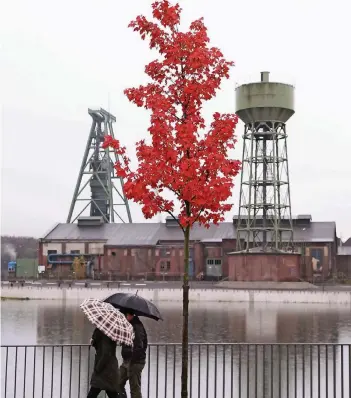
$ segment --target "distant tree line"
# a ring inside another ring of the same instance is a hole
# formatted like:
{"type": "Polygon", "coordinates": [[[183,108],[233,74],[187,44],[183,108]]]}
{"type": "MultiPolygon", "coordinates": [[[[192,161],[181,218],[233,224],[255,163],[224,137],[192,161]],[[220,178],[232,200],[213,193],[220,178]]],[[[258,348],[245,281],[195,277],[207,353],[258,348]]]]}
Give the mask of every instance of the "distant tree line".
{"type": "Polygon", "coordinates": [[[38,239],[31,237],[2,236],[1,237],[1,273],[3,277],[4,272],[7,272],[8,264],[9,261],[14,261],[18,258],[32,258],[34,259],[38,257],[38,239]]]}

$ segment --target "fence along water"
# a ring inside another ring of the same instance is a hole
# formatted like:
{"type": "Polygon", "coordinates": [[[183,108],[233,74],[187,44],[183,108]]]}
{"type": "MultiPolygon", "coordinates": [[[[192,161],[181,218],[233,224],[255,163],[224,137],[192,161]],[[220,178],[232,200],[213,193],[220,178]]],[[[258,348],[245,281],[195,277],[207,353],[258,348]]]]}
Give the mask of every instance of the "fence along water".
{"type": "MultiPolygon", "coordinates": [[[[189,398],[309,398],[320,397],[347,398],[351,396],[351,344],[191,344],[189,351],[189,398]]],[[[34,346],[1,346],[1,397],[6,398],[37,398],[86,397],[94,360],[94,349],[87,345],[38,345],[34,346]]],[[[180,396],[181,344],[150,344],[147,360],[142,379],[143,397],[152,398],[174,398],[180,396]]]]}

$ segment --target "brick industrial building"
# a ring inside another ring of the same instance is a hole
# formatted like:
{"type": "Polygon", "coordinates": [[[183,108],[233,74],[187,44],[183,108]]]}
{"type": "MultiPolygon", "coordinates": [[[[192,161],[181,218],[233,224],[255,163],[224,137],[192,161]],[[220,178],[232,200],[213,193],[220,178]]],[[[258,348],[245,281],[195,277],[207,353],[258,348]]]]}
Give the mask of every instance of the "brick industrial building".
{"type": "MultiPolygon", "coordinates": [[[[191,233],[190,258],[189,265],[191,278],[224,279],[235,281],[274,281],[311,280],[317,275],[324,279],[336,271],[337,251],[336,222],[314,222],[309,214],[291,218],[290,184],[288,166],[286,123],[294,113],[294,88],[288,84],[269,82],[269,72],[261,72],[261,81],[239,86],[236,91],[237,113],[245,124],[244,143],[238,215],[230,222],[224,222],[217,226],[211,225],[208,229],[194,224],[191,233]]],[[[153,279],[168,278],[179,279],[183,272],[183,234],[176,221],[168,217],[165,223],[133,223],[128,202],[124,195],[122,179],[116,176],[113,167],[116,160],[101,145],[105,133],[113,134],[112,124],[117,119],[104,109],[88,111],[93,120],[66,223],[57,225],[40,240],[39,255],[39,265],[45,265],[48,274],[58,277],[77,277],[83,261],[73,261],[77,257],[83,257],[87,277],[114,279],[142,278],[153,279]]]]}
{"type": "MultiPolygon", "coordinates": [[[[167,218],[165,223],[104,223],[100,217],[79,218],[78,223],[57,224],[39,243],[39,264],[45,265],[51,273],[65,277],[71,273],[73,257],[83,256],[89,266],[89,276],[108,278],[179,278],[183,268],[183,234],[175,220],[167,218]]],[[[257,265],[251,255],[249,264],[238,261],[235,254],[237,217],[234,217],[233,222],[224,222],[206,229],[198,225],[194,226],[191,234],[190,265],[190,274],[194,277],[201,275],[208,279],[251,280],[290,280],[311,279],[314,274],[328,276],[336,266],[337,248],[336,227],[335,222],[314,222],[309,214],[293,218],[295,250],[295,261],[280,259],[274,266],[272,261],[262,262],[262,255],[257,265]]]]}

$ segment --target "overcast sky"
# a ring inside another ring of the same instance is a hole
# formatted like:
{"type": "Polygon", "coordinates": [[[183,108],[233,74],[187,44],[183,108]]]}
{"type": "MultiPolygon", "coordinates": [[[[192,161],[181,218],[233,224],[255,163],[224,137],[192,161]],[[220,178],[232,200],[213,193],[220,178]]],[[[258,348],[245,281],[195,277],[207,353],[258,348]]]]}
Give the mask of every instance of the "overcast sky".
{"type": "MultiPolygon", "coordinates": [[[[87,113],[87,107],[105,107],[116,115],[115,135],[133,151],[133,143],[145,135],[148,124],[148,114],[129,103],[123,95],[123,89],[145,82],[144,65],[155,56],[137,34],[127,27],[130,20],[140,13],[149,14],[151,1],[85,0],[11,0],[2,3],[1,42],[1,55],[2,149],[2,234],[42,236],[54,223],[65,221],[89,131],[91,119],[87,113]]],[[[336,221],[338,234],[345,239],[351,235],[351,129],[348,123],[350,116],[351,69],[350,42],[351,35],[350,6],[346,0],[322,1],[247,0],[243,1],[215,0],[182,0],[184,24],[203,15],[213,45],[220,47],[227,58],[234,60],[236,64],[230,81],[226,82],[217,97],[205,110],[208,117],[213,111],[230,112],[235,110],[234,92],[235,84],[259,79],[259,71],[271,70],[271,79],[294,84],[296,88],[296,113],[288,123],[288,145],[293,214],[310,213],[315,221],[336,221]]],[[[233,194],[234,210],[227,216],[228,220],[237,212],[239,184],[239,178],[233,194]]],[[[131,203],[133,219],[140,222],[143,218],[138,206],[131,203]]],[[[239,143],[236,152],[237,158],[241,158],[241,138],[243,127],[241,123],[238,129],[239,143]]]]}

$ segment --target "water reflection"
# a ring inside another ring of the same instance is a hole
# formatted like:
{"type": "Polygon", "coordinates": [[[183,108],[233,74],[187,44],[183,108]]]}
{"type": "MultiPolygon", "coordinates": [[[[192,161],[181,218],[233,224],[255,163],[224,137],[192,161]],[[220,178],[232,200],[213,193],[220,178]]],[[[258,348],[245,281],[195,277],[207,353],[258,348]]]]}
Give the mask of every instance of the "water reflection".
{"type": "MultiPolygon", "coordinates": [[[[312,342],[332,343],[339,342],[349,343],[351,339],[351,314],[349,306],[341,306],[277,304],[221,303],[206,303],[202,304],[191,304],[189,333],[191,342],[241,342],[270,343],[283,342],[287,343],[312,342]]],[[[92,327],[79,308],[79,303],[72,302],[12,301],[3,301],[2,306],[2,323],[1,328],[2,344],[81,344],[89,341],[92,331],[92,327]]],[[[150,341],[160,343],[177,343],[181,341],[181,325],[182,319],[180,303],[160,303],[159,306],[164,316],[164,321],[156,322],[152,320],[144,319],[150,341]]]]}
{"type": "MultiPolygon", "coordinates": [[[[207,303],[205,304],[191,304],[190,319],[190,342],[218,343],[228,342],[241,343],[260,343],[256,345],[213,345],[191,346],[189,362],[190,368],[189,387],[193,397],[213,397],[256,398],[289,396],[300,397],[318,397],[341,396],[343,386],[345,398],[351,389],[350,380],[351,349],[347,346],[332,346],[327,349],[325,345],[304,346],[297,343],[351,343],[351,315],[349,306],[253,304],[245,303],[207,303]],[[280,342],[295,343],[290,347],[273,344],[280,342]]],[[[1,348],[1,384],[3,397],[41,397],[86,396],[94,357],[94,350],[87,346],[27,348],[1,348]]],[[[6,301],[2,303],[2,323],[1,328],[2,344],[79,344],[88,342],[92,332],[92,327],[79,308],[79,302],[6,301]]],[[[180,395],[180,373],[181,353],[180,346],[170,345],[150,348],[143,376],[143,397],[175,397],[180,395]]],[[[164,316],[164,323],[144,319],[151,343],[179,343],[181,339],[181,323],[182,319],[180,303],[161,303],[159,306],[164,316]]]]}

